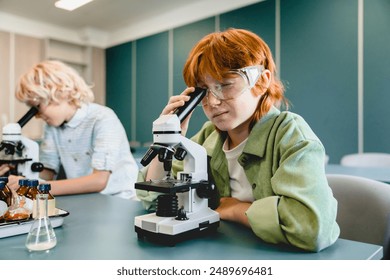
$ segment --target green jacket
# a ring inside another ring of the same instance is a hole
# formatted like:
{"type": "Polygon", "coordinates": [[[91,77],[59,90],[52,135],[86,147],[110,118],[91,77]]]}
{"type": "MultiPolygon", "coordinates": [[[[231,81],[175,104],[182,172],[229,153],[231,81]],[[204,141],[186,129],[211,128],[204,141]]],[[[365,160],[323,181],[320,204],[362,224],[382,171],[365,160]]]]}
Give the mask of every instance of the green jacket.
{"type": "MultiPolygon", "coordinates": [[[[252,187],[255,200],[246,213],[253,232],[264,241],[271,243],[285,243],[310,251],[319,251],[333,244],[338,238],[340,231],[336,221],[337,203],[327,182],[324,166],[324,159],[325,153],[323,145],[305,121],[299,116],[290,112],[281,112],[273,107],[253,128],[239,160],[252,187]]],[[[207,122],[203,127],[192,139],[206,148],[210,161],[210,167],[212,175],[221,197],[231,196],[227,161],[222,148],[224,140],[216,130],[211,122],[207,122]]],[[[151,208],[156,197],[156,193],[137,191],[139,197],[147,208],[151,208]]],[[[180,169],[180,161],[174,167],[176,171],[180,169]]]]}

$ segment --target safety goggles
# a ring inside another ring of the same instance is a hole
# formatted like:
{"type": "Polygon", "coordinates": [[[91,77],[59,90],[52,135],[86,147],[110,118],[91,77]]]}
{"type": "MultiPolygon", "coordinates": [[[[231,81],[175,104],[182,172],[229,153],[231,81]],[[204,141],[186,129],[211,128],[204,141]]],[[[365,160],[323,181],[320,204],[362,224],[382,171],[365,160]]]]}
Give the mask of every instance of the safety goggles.
{"type": "Polygon", "coordinates": [[[226,73],[226,77],[218,84],[212,85],[206,90],[208,90],[206,95],[201,102],[202,106],[206,106],[209,102],[208,101],[210,91],[216,99],[223,101],[234,99],[238,97],[243,94],[247,90],[253,88],[264,70],[264,66],[260,65],[256,65],[254,66],[250,66],[238,69],[231,70],[226,73]]]}

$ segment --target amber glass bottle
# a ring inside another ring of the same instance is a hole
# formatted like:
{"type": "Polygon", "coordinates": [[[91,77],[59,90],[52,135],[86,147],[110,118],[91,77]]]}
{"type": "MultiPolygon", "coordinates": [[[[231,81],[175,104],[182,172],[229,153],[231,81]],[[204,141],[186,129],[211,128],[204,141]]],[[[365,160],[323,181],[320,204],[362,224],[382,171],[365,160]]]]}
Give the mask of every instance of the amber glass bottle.
{"type": "Polygon", "coordinates": [[[29,189],[28,183],[28,179],[20,179],[19,182],[19,187],[16,192],[19,196],[26,196],[27,193],[29,189]]]}
{"type": "Polygon", "coordinates": [[[27,208],[33,208],[31,209],[32,213],[32,217],[35,218],[36,214],[36,196],[39,192],[38,188],[37,188],[39,184],[39,181],[35,179],[30,179],[32,180],[28,180],[27,186],[28,184],[29,189],[26,195],[26,203],[29,207],[27,208]]]}
{"type": "Polygon", "coordinates": [[[8,177],[0,177],[0,181],[4,181],[5,183],[4,191],[8,194],[8,196],[12,198],[12,194],[11,191],[7,185],[8,183],[8,177]]]}
{"type": "Polygon", "coordinates": [[[36,196],[37,193],[39,193],[38,189],[39,181],[35,179],[31,179],[33,180],[28,180],[27,184],[29,188],[27,194],[26,192],[26,197],[32,200],[34,200],[36,196]]]}

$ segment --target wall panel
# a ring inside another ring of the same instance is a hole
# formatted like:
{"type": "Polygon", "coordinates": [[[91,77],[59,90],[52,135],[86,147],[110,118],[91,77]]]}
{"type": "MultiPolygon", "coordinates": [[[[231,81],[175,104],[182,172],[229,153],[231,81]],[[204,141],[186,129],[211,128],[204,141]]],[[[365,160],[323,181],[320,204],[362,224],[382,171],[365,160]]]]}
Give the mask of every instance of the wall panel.
{"type": "Polygon", "coordinates": [[[130,42],[106,49],[106,56],[105,54],[106,62],[106,105],[114,110],[124,126],[129,140],[131,139],[131,121],[132,113],[131,115],[132,101],[131,81],[132,73],[132,42],[130,42]]]}
{"type": "MultiPolygon", "coordinates": [[[[40,39],[22,35],[14,35],[15,61],[15,67],[14,65],[15,73],[14,71],[15,84],[11,87],[12,89],[10,98],[14,98],[14,109],[15,107],[14,120],[12,121],[17,121],[28,111],[29,107],[23,103],[19,102],[14,96],[14,91],[16,87],[21,75],[30,70],[32,66],[39,62],[43,60],[44,41],[40,39]]],[[[22,131],[24,136],[34,139],[41,139],[43,136],[43,127],[44,123],[41,119],[33,118],[26,124],[22,131]]]]}
{"type": "Polygon", "coordinates": [[[390,118],[389,116],[390,108],[390,34],[389,30],[390,24],[390,1],[386,0],[366,0],[364,7],[364,104],[364,150],[368,152],[385,152],[390,153],[390,118]]]}
{"type": "Polygon", "coordinates": [[[167,31],[156,35],[150,36],[136,41],[137,47],[137,60],[136,67],[137,71],[136,90],[136,116],[137,120],[136,135],[136,140],[142,143],[153,141],[152,128],[152,123],[160,114],[167,103],[168,97],[168,48],[169,36],[167,31]]]}
{"type": "Polygon", "coordinates": [[[358,118],[357,101],[357,0],[319,0],[313,1],[297,0],[291,1],[281,0],[281,74],[286,86],[286,96],[291,102],[291,110],[303,116],[322,141],[330,158],[330,162],[338,162],[343,154],[357,152],[358,145],[357,122],[358,118]]]}
{"type": "Polygon", "coordinates": [[[275,52],[275,0],[269,0],[262,2],[258,3],[220,15],[220,30],[224,30],[228,28],[238,28],[247,29],[255,33],[261,37],[268,45],[273,53],[275,52]]]}
{"type": "Polygon", "coordinates": [[[10,58],[10,33],[0,31],[0,101],[1,99],[0,106],[0,122],[1,128],[9,122],[10,104],[10,71],[9,71],[11,63],[10,58]]]}
{"type": "Polygon", "coordinates": [[[106,105],[106,97],[105,88],[106,78],[105,71],[106,67],[105,62],[105,50],[100,48],[92,47],[91,54],[91,67],[93,86],[92,90],[93,90],[95,97],[95,102],[102,105],[106,105]]]}

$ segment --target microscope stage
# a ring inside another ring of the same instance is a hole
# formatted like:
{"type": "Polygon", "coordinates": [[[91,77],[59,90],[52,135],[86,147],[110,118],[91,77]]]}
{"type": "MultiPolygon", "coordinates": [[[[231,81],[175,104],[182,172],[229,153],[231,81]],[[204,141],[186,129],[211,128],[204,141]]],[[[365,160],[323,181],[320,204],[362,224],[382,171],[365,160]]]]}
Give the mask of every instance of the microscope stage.
{"type": "Polygon", "coordinates": [[[15,158],[13,159],[0,159],[0,164],[17,164],[22,163],[33,160],[30,158],[15,158]]]}
{"type": "MultiPolygon", "coordinates": [[[[201,182],[196,182],[176,180],[172,179],[173,180],[156,180],[144,182],[141,182],[135,183],[135,189],[139,189],[143,190],[152,191],[163,193],[174,194],[178,192],[185,192],[203,185],[203,183],[201,182]]],[[[207,181],[203,182],[207,183],[207,181]]]]}

